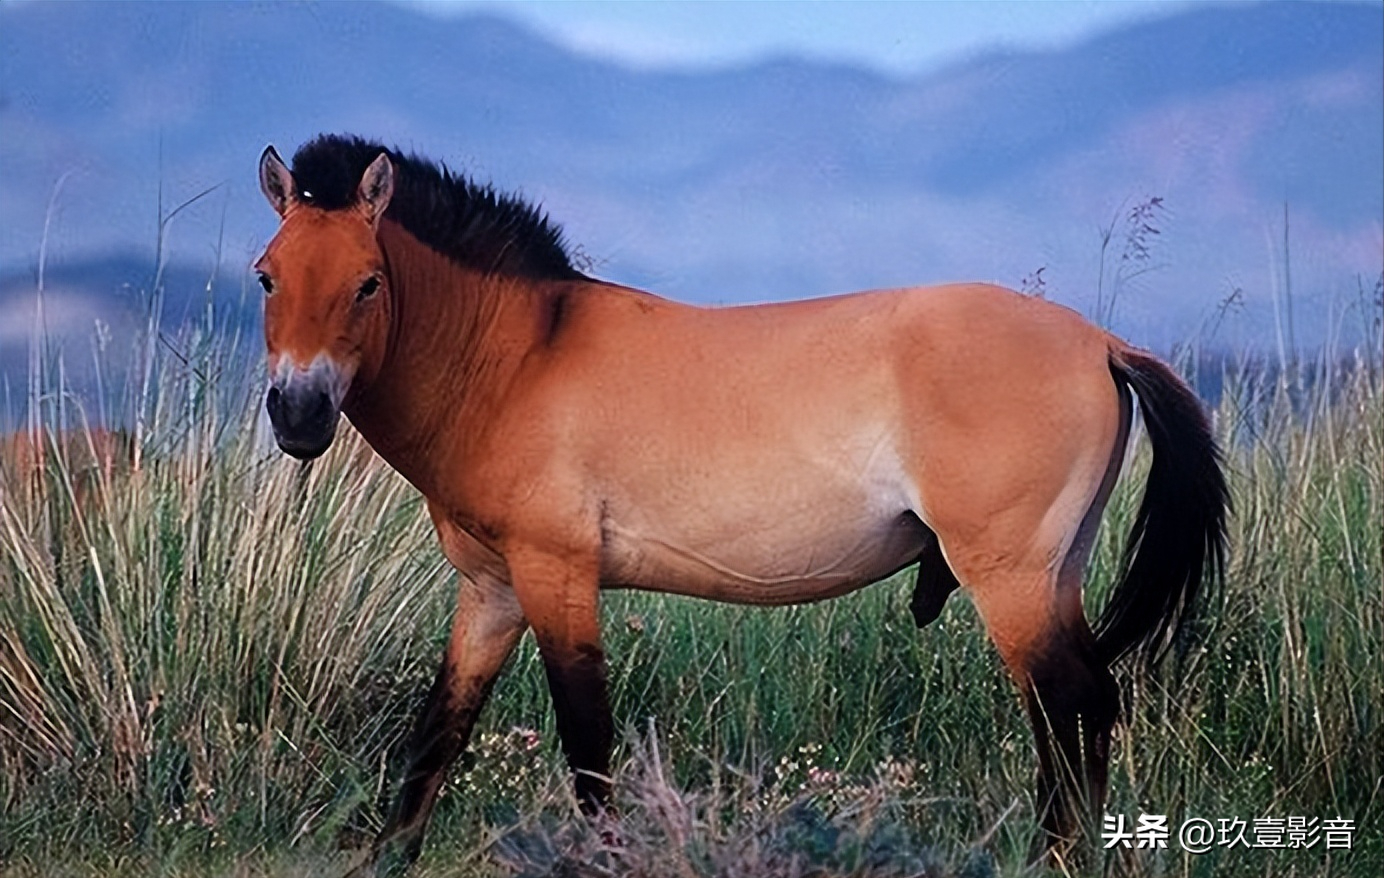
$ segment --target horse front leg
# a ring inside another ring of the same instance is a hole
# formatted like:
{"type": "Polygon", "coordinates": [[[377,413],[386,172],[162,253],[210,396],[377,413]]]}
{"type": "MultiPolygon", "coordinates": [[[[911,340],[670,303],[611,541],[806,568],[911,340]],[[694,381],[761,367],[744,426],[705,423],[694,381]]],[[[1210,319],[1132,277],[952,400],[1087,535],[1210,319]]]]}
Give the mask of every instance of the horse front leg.
{"type": "Polygon", "coordinates": [[[584,813],[592,814],[608,805],[611,791],[610,760],[613,738],[613,724],[608,695],[606,664],[600,637],[597,562],[594,554],[517,551],[506,554],[515,590],[528,623],[534,630],[550,689],[561,745],[573,774],[578,801],[584,813]]]}
{"type": "Polygon", "coordinates": [[[373,845],[370,858],[347,878],[403,874],[420,855],[425,830],[448,770],[464,750],[478,716],[491,691],[495,679],[526,627],[516,597],[507,584],[489,576],[469,577],[463,573],[448,647],[437,675],[414,726],[408,747],[406,771],[388,821],[373,845]]]}

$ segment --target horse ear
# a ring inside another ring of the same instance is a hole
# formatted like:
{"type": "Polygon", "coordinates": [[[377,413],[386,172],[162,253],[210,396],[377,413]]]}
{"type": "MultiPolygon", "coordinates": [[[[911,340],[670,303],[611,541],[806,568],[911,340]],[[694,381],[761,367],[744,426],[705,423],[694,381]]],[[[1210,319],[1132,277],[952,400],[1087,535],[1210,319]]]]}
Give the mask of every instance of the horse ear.
{"type": "Polygon", "coordinates": [[[282,217],[286,213],[296,188],[291,174],[272,145],[269,145],[262,154],[259,167],[259,174],[261,189],[274,210],[282,217]]]}
{"type": "Polygon", "coordinates": [[[365,171],[358,187],[358,203],[372,224],[377,226],[387,207],[393,194],[394,180],[394,171],[393,166],[387,154],[381,153],[365,171]]]}

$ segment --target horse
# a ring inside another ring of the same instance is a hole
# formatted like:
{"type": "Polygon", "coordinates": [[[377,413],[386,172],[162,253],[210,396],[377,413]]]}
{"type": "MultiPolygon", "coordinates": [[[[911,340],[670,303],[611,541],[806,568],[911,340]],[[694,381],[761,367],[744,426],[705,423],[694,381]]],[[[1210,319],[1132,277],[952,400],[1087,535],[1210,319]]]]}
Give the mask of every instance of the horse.
{"type": "Polygon", "coordinates": [[[59,468],[75,497],[86,498],[102,480],[108,482],[116,471],[133,468],[135,460],[132,436],[122,430],[111,430],[100,426],[81,429],[57,430],[19,430],[0,436],[0,477],[14,492],[38,493],[43,482],[43,475],[51,465],[59,468]]]}
{"type": "Polygon", "coordinates": [[[133,436],[124,430],[88,426],[65,429],[42,427],[20,430],[0,435],[0,502],[33,540],[34,548],[43,547],[42,562],[49,566],[59,586],[87,562],[92,525],[108,512],[113,487],[127,483],[140,466],[133,436]]]}
{"type": "Polygon", "coordinates": [[[897,289],[749,306],[704,309],[594,278],[577,268],[561,229],[536,206],[425,159],[348,135],[322,135],[299,147],[289,169],[271,145],[260,158],[260,185],[281,223],[255,266],[263,292],[269,385],[265,404],[280,449],[307,460],[327,450],[343,413],[379,455],[423,494],[443,554],[460,576],[446,653],[411,732],[406,769],[384,826],[355,875],[392,873],[417,859],[443,777],[462,751],[505,660],[526,630],[532,629],[549,684],[559,737],[584,812],[608,804],[613,729],[599,614],[601,590],[634,588],[742,604],[787,605],[839,596],[917,565],[911,612],[921,628],[957,587],[970,596],[1031,720],[1038,758],[1039,846],[1055,856],[1077,847],[1082,820],[1102,808],[1119,693],[1109,666],[1131,653],[1149,666],[1160,659],[1223,569],[1228,498],[1219,449],[1197,397],[1166,364],[1056,304],[983,283],[897,289]],[[1136,395],[1154,454],[1119,579],[1093,631],[1081,609],[1083,572],[1128,445],[1136,395]]]}
{"type": "Polygon", "coordinates": [[[79,517],[95,508],[116,477],[136,471],[140,467],[134,437],[125,430],[89,426],[69,429],[38,428],[19,430],[0,435],[0,498],[13,498],[22,507],[34,509],[50,503],[53,513],[64,519],[79,517]]]}

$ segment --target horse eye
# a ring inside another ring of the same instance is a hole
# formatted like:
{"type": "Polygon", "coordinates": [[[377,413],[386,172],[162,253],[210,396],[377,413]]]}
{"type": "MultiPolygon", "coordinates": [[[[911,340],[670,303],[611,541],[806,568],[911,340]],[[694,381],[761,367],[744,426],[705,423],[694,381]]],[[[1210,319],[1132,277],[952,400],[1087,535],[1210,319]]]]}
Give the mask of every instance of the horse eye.
{"type": "Polygon", "coordinates": [[[371,297],[378,291],[380,284],[380,279],[376,276],[371,276],[364,281],[359,289],[356,297],[357,301],[362,301],[371,297]]]}
{"type": "Polygon", "coordinates": [[[272,279],[266,274],[261,271],[258,275],[258,281],[266,295],[272,295],[274,292],[274,284],[272,279]]]}

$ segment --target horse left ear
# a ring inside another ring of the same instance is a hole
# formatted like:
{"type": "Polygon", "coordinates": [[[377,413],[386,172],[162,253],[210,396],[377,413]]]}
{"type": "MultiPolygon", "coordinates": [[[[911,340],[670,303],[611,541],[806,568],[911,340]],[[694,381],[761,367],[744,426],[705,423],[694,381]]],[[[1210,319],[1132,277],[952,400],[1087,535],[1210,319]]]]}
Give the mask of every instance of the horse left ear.
{"type": "Polygon", "coordinates": [[[290,172],[272,145],[266,147],[260,158],[259,177],[262,191],[271,205],[280,216],[284,216],[297,190],[290,172]]]}
{"type": "Polygon", "coordinates": [[[365,171],[359,185],[357,196],[360,207],[366,214],[372,225],[377,226],[386,209],[393,194],[394,178],[393,166],[387,154],[381,153],[365,171]]]}

